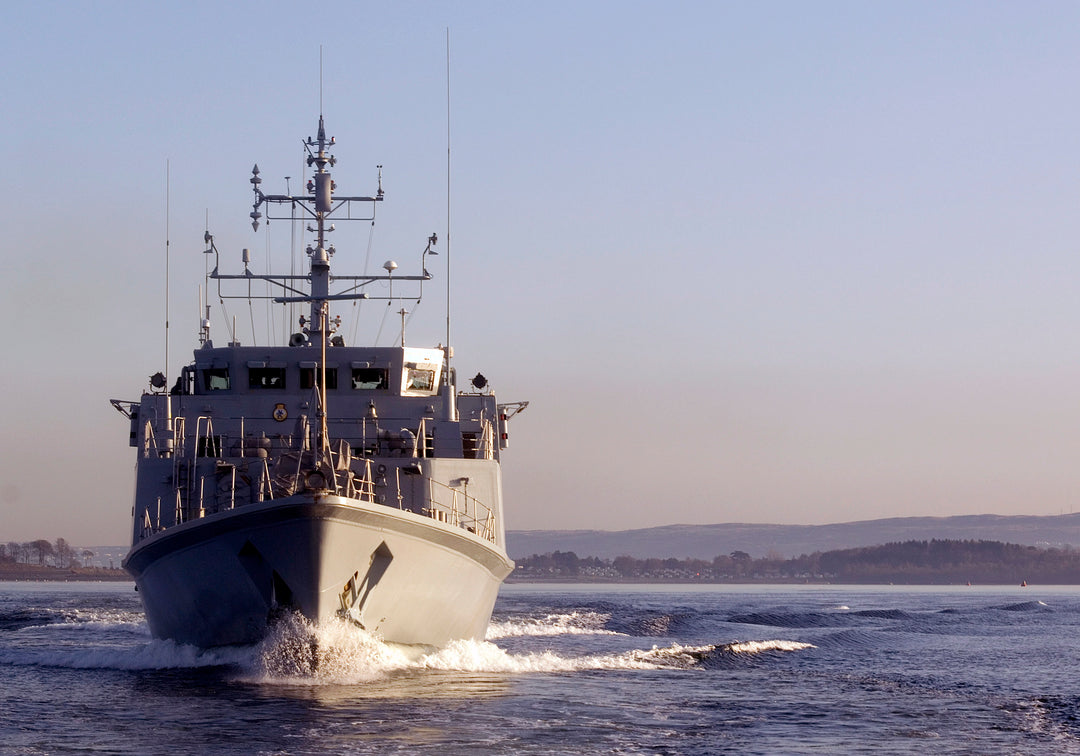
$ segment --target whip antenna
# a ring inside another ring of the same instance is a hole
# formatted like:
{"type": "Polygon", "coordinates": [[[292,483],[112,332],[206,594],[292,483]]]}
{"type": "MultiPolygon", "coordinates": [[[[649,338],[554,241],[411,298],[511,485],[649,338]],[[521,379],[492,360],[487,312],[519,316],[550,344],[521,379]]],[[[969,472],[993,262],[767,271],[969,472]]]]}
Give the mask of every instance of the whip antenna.
{"type": "MultiPolygon", "coordinates": [[[[164,379],[166,394],[166,417],[170,434],[172,429],[171,394],[169,388],[168,372],[169,368],[169,330],[170,250],[170,163],[167,158],[166,165],[165,251],[165,352],[164,379]]],[[[166,444],[172,444],[171,434],[166,444]]]]}
{"type": "MultiPolygon", "coordinates": [[[[445,378],[449,396],[453,391],[450,375],[450,361],[452,352],[450,323],[451,319],[451,259],[450,255],[451,233],[451,119],[450,32],[447,26],[446,35],[446,80],[447,102],[446,107],[447,119],[447,228],[445,245],[447,290],[446,297],[446,374],[445,378]]],[[[451,395],[450,402],[454,401],[451,395]]]]}

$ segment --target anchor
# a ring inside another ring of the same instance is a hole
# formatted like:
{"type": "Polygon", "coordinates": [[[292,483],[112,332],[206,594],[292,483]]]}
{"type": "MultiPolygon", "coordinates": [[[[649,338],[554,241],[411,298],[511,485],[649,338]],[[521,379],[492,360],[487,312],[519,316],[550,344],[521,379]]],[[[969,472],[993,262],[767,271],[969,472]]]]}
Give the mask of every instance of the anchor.
{"type": "Polygon", "coordinates": [[[368,628],[363,621],[363,610],[372,591],[381,579],[393,558],[392,553],[384,540],[372,553],[367,569],[361,578],[360,570],[355,571],[345,584],[339,597],[341,606],[338,612],[338,616],[366,630],[378,628],[368,628]]]}

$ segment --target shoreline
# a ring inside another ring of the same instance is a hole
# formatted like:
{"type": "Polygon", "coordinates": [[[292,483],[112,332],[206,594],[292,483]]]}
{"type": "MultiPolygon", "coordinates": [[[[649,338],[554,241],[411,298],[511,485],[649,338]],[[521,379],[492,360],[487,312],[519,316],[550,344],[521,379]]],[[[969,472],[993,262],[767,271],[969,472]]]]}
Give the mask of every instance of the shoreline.
{"type": "MultiPolygon", "coordinates": [[[[669,576],[650,578],[641,577],[623,578],[604,576],[571,577],[567,576],[512,575],[505,580],[505,584],[598,585],[703,585],[811,585],[826,586],[838,584],[876,586],[902,585],[921,586],[1008,585],[1020,584],[998,580],[961,580],[952,575],[942,575],[935,579],[929,576],[900,576],[892,580],[861,579],[849,576],[829,579],[804,579],[775,577],[763,578],[744,578],[725,580],[693,580],[674,578],[669,576]]],[[[0,565],[0,582],[134,582],[132,577],[121,569],[95,568],[64,569],[46,566],[8,564],[0,565]]],[[[1040,581],[1036,579],[1035,584],[1046,585],[1080,585],[1080,582],[1040,581]]]]}
{"type": "MultiPolygon", "coordinates": [[[[624,579],[572,580],[552,578],[521,578],[504,581],[504,585],[574,585],[589,586],[635,585],[702,586],[812,586],[820,587],[845,586],[876,587],[997,587],[1018,587],[1017,583],[987,582],[917,581],[893,582],[866,581],[851,579],[836,581],[819,580],[803,581],[777,579],[773,580],[693,581],[666,579],[624,579]]],[[[134,583],[133,579],[122,570],[81,571],[55,570],[51,572],[0,570],[0,582],[31,583],[102,582],[123,583],[134,583]]],[[[1080,587],[1080,583],[1030,583],[1026,587],[1080,587]]]]}
{"type": "MultiPolygon", "coordinates": [[[[667,577],[646,578],[640,577],[628,578],[604,577],[577,579],[553,576],[522,576],[505,579],[504,584],[524,584],[623,585],[749,586],[758,585],[830,586],[835,585],[883,586],[1014,586],[1020,587],[1020,581],[954,579],[950,576],[943,576],[939,579],[898,578],[893,580],[866,579],[847,576],[827,579],[765,578],[745,578],[725,580],[692,580],[667,577]]],[[[1049,585],[1080,586],[1080,582],[1027,580],[1028,585],[1049,585]]]]}
{"type": "Polygon", "coordinates": [[[15,566],[8,564],[0,568],[0,582],[133,582],[132,577],[121,569],[92,568],[64,569],[45,566],[21,565],[15,566]]]}

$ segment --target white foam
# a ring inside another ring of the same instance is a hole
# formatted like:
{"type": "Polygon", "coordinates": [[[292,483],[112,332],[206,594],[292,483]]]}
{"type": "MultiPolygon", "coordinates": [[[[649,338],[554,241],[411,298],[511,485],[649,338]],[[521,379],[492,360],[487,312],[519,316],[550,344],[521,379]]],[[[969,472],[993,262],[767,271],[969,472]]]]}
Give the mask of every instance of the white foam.
{"type": "Polygon", "coordinates": [[[460,640],[452,642],[445,648],[424,656],[418,661],[417,666],[421,668],[454,671],[513,673],[573,671],[578,668],[575,661],[549,651],[524,654],[511,654],[489,641],[460,640]]]}
{"type": "Polygon", "coordinates": [[[487,640],[456,640],[443,649],[428,651],[384,643],[378,637],[344,621],[336,620],[313,626],[302,618],[294,617],[279,624],[271,635],[256,648],[249,670],[258,682],[277,684],[347,684],[384,679],[395,672],[432,670],[457,672],[509,674],[549,673],[610,669],[654,669],[689,666],[697,662],[680,646],[665,649],[635,650],[615,654],[567,657],[549,650],[530,653],[511,653],[487,640]]]}
{"type": "Polygon", "coordinates": [[[490,623],[486,635],[488,640],[510,637],[537,636],[553,636],[577,634],[586,635],[623,635],[619,633],[605,629],[604,625],[610,618],[610,614],[595,612],[572,612],[565,614],[550,614],[541,619],[526,619],[490,623]]]}
{"type": "Polygon", "coordinates": [[[651,650],[630,652],[631,658],[637,664],[648,665],[643,668],[679,668],[683,669],[697,666],[703,658],[715,651],[716,647],[711,645],[697,646],[684,646],[677,643],[667,647],[653,646],[651,650]]]}
{"type": "Polygon", "coordinates": [[[152,670],[221,666],[242,663],[248,653],[246,649],[231,648],[207,650],[168,641],[152,640],[141,646],[103,649],[69,648],[42,650],[10,651],[0,655],[0,662],[9,664],[84,669],[152,670]]]}
{"type": "Polygon", "coordinates": [[[785,640],[766,640],[762,641],[735,642],[723,646],[722,649],[732,653],[753,654],[775,651],[793,652],[817,647],[812,644],[785,640]]]}
{"type": "Polygon", "coordinates": [[[90,611],[75,609],[52,613],[53,617],[34,624],[28,624],[15,631],[20,633],[51,632],[116,630],[140,630],[149,635],[142,613],[118,610],[90,611]]]}
{"type": "Polygon", "coordinates": [[[614,654],[591,655],[579,657],[564,657],[550,651],[525,654],[512,654],[487,641],[454,641],[447,648],[420,659],[418,665],[426,668],[458,671],[520,673],[584,671],[589,670],[670,669],[687,669],[699,666],[704,659],[718,650],[739,654],[755,654],[770,651],[783,651],[788,652],[814,648],[812,644],[782,640],[738,642],[717,646],[712,645],[686,646],[676,643],[666,647],[654,646],[650,649],[636,649],[614,654]]]}
{"type": "Polygon", "coordinates": [[[255,648],[250,669],[260,675],[264,681],[359,683],[378,679],[395,670],[407,668],[415,662],[404,648],[383,643],[378,637],[342,620],[332,620],[316,627],[301,616],[293,616],[278,623],[270,634],[255,648]]]}
{"type": "MultiPolygon", "coordinates": [[[[507,674],[561,673],[594,670],[696,669],[713,653],[755,654],[770,651],[796,651],[814,647],[810,644],[783,640],[735,642],[727,645],[684,646],[680,644],[581,656],[568,656],[549,650],[512,654],[489,640],[458,640],[439,650],[385,644],[378,636],[339,619],[315,626],[298,615],[279,622],[262,642],[255,646],[203,649],[158,639],[88,649],[82,645],[0,652],[0,663],[92,669],[155,670],[227,666],[239,669],[243,677],[259,683],[299,685],[352,684],[384,680],[397,673],[432,671],[507,674]]],[[[616,635],[600,627],[607,617],[592,613],[573,614],[551,615],[537,622],[502,623],[520,631],[499,635],[499,627],[488,636],[538,635],[585,632],[616,635]]],[[[63,623],[68,628],[87,625],[101,629],[115,626],[146,633],[145,626],[113,616],[80,623],[63,623]]]]}
{"type": "Polygon", "coordinates": [[[424,657],[418,662],[418,666],[429,669],[456,671],[506,673],[515,674],[572,672],[594,670],[655,669],[692,666],[696,661],[683,647],[653,648],[649,650],[630,650],[622,653],[568,657],[549,651],[521,654],[512,654],[490,642],[465,640],[452,642],[447,648],[424,657]]]}
{"type": "Polygon", "coordinates": [[[150,633],[141,614],[125,618],[121,616],[106,618],[48,623],[43,625],[32,625],[21,629],[21,631],[68,632],[85,632],[122,631],[149,637],[150,633]]]}
{"type": "Polygon", "coordinates": [[[565,656],[550,650],[514,654],[487,640],[456,640],[443,649],[428,651],[383,643],[379,638],[351,624],[341,621],[326,622],[316,628],[299,617],[278,626],[274,634],[259,646],[257,671],[260,681],[309,684],[344,684],[384,679],[394,672],[432,670],[458,672],[508,674],[558,673],[592,670],[629,670],[688,669],[697,667],[716,650],[739,654],[752,654],[770,651],[795,651],[814,647],[810,644],[783,640],[737,642],[725,645],[684,646],[680,644],[577,657],[565,656]]]}

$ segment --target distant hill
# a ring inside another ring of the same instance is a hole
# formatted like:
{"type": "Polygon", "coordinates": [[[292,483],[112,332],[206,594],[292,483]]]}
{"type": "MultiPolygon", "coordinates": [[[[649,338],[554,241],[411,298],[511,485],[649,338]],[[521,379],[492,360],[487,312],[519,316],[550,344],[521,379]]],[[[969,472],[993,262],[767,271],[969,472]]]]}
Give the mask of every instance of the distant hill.
{"type": "Polygon", "coordinates": [[[593,557],[579,558],[569,551],[519,558],[510,580],[536,582],[724,583],[779,583],[920,584],[928,585],[967,584],[1027,585],[1028,581],[1045,585],[1080,585],[1080,550],[1045,548],[988,541],[931,540],[906,542],[814,553],[790,559],[752,558],[744,552],[718,556],[712,560],[616,557],[612,560],[593,557]]]}
{"type": "Polygon", "coordinates": [[[646,558],[711,559],[718,555],[742,550],[754,558],[766,557],[770,552],[789,558],[811,553],[908,541],[926,541],[937,539],[997,541],[1034,546],[1080,546],[1080,517],[1079,513],[1059,516],[1011,516],[985,515],[894,518],[812,526],[735,523],[708,525],[676,525],[621,531],[577,530],[511,531],[507,532],[508,550],[512,558],[562,551],[608,559],[623,556],[646,558]]]}

